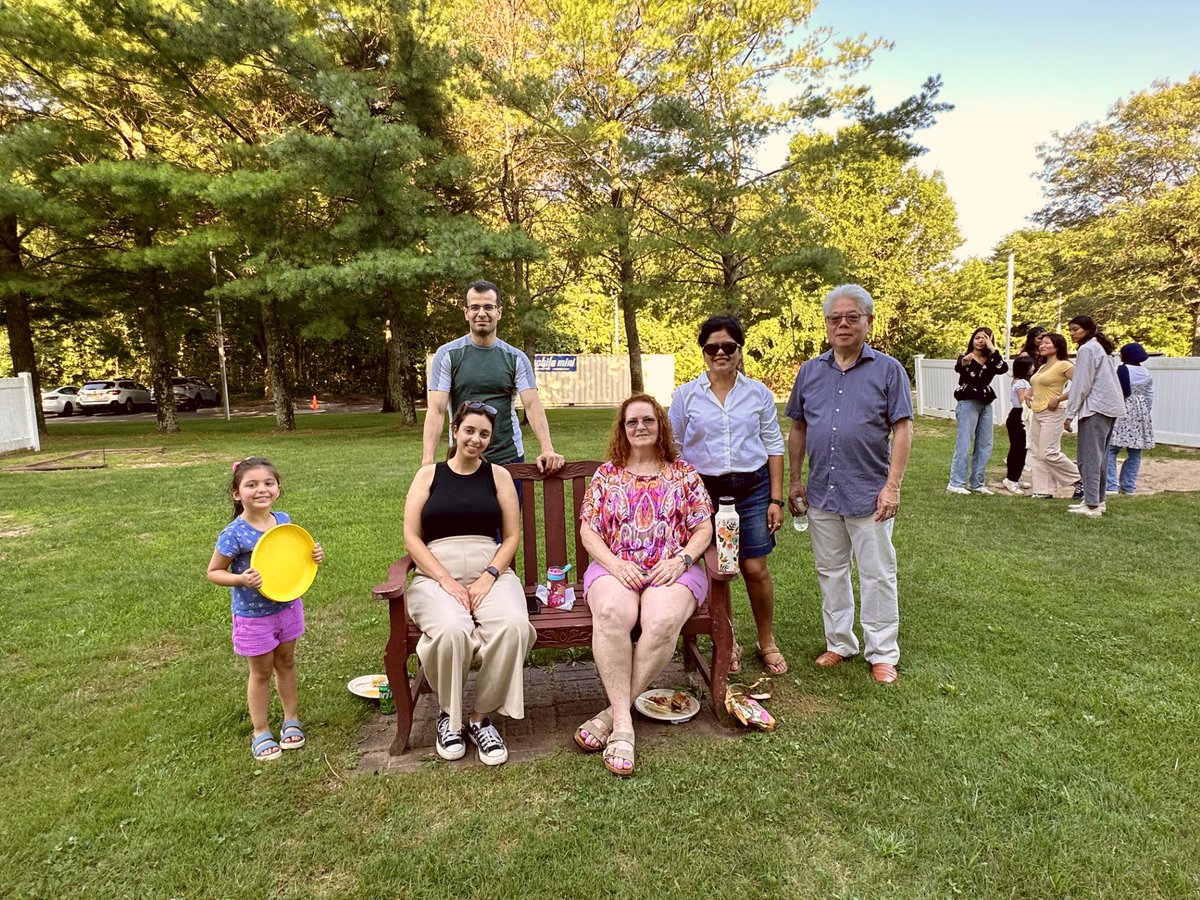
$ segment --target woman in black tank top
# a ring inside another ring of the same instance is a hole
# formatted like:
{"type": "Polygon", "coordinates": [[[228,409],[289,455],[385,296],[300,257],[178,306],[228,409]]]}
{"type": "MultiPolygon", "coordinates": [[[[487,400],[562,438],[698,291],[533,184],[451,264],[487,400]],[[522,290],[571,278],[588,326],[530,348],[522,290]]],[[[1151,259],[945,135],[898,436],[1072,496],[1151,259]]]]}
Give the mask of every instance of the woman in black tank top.
{"type": "Polygon", "coordinates": [[[407,592],[409,614],[423,633],[416,650],[441,706],[437,727],[436,751],[444,759],[459,759],[465,752],[464,737],[477,747],[480,762],[495,766],[507,760],[507,750],[489,715],[496,711],[513,718],[523,718],[523,661],[535,635],[528,620],[523,587],[510,568],[519,541],[517,496],[511,476],[503,467],[492,465],[482,458],[494,433],[495,409],[472,400],[459,406],[451,423],[455,443],[446,462],[421,467],[415,476],[405,502],[404,543],[418,570],[407,592]],[[475,707],[468,722],[463,721],[462,690],[475,655],[482,660],[475,687],[475,707]]]}

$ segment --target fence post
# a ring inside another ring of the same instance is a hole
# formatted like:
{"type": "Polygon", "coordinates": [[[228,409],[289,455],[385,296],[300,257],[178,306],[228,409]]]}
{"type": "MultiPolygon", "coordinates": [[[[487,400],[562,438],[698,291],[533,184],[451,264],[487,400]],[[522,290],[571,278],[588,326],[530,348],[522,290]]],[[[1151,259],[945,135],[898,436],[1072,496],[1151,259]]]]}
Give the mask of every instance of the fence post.
{"type": "Polygon", "coordinates": [[[914,370],[917,405],[917,415],[925,415],[924,382],[922,367],[925,358],[924,354],[918,354],[914,356],[914,370]]]}
{"type": "Polygon", "coordinates": [[[27,427],[32,440],[33,451],[40,451],[40,436],[37,425],[36,403],[40,403],[40,398],[34,395],[32,377],[29,372],[22,372],[17,375],[26,388],[22,393],[26,399],[25,410],[27,427]]]}

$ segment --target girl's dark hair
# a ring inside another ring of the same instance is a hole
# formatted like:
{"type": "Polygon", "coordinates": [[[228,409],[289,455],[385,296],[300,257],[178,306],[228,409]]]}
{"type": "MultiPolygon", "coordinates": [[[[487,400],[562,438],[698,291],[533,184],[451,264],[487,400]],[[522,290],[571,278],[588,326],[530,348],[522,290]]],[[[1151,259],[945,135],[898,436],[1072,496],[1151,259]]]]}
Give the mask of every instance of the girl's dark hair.
{"type": "Polygon", "coordinates": [[[632,395],[623,402],[617,414],[610,439],[608,451],[608,459],[620,468],[627,464],[631,447],[624,424],[627,411],[630,405],[637,402],[647,403],[651,406],[658,423],[658,433],[656,449],[661,460],[667,463],[676,462],[677,454],[672,431],[666,411],[654,398],[644,393],[632,395]]]}
{"type": "Polygon", "coordinates": [[[244,510],[243,505],[236,495],[244,478],[250,471],[261,468],[269,471],[281,488],[281,481],[278,470],[270,460],[264,457],[250,456],[233,464],[233,473],[229,491],[233,499],[233,515],[231,520],[239,517],[244,510]]]}
{"type": "Polygon", "coordinates": [[[711,335],[717,331],[723,330],[727,332],[736,343],[742,348],[745,343],[745,334],[739,319],[733,316],[718,315],[707,318],[700,326],[698,340],[699,346],[703,347],[711,335]]]}
{"type": "Polygon", "coordinates": [[[1049,338],[1055,348],[1057,360],[1062,361],[1069,361],[1069,350],[1066,340],[1061,334],[1050,332],[1045,332],[1041,337],[1049,338]]]}
{"type": "Polygon", "coordinates": [[[1101,345],[1106,354],[1112,354],[1116,348],[1113,341],[1099,329],[1097,324],[1092,317],[1085,315],[1080,315],[1071,319],[1068,324],[1077,326],[1087,332],[1087,337],[1081,342],[1080,346],[1093,338],[1101,345]]]}
{"type": "Polygon", "coordinates": [[[1038,346],[1038,341],[1043,334],[1047,333],[1047,329],[1041,326],[1034,326],[1027,332],[1021,353],[1027,355],[1032,358],[1036,359],[1039,355],[1038,346]]]}
{"type": "Polygon", "coordinates": [[[1017,379],[1028,380],[1034,372],[1035,368],[1033,359],[1027,356],[1020,356],[1012,363],[1012,372],[1013,378],[1017,379]]]}
{"type": "MultiPolygon", "coordinates": [[[[496,421],[496,412],[494,408],[479,401],[464,401],[457,409],[451,421],[451,434],[455,434],[467,415],[481,415],[487,418],[494,432],[496,421]]],[[[447,455],[447,460],[453,458],[457,449],[457,443],[451,443],[447,455]]]]}
{"type": "Polygon", "coordinates": [[[981,333],[987,334],[993,341],[995,340],[993,331],[988,327],[977,327],[974,331],[968,341],[965,353],[967,355],[972,353],[974,349],[974,340],[977,335],[981,333]]]}

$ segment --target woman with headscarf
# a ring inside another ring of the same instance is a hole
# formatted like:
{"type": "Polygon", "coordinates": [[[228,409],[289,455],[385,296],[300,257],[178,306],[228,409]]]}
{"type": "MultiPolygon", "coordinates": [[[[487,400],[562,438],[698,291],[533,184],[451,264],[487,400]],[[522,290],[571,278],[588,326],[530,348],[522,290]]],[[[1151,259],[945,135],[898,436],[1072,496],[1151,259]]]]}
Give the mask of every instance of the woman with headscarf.
{"type": "Polygon", "coordinates": [[[1151,415],[1154,393],[1152,376],[1142,365],[1149,357],[1141,343],[1129,343],[1120,349],[1122,364],[1116,369],[1125,403],[1125,415],[1117,419],[1114,426],[1108,454],[1106,493],[1135,494],[1143,450],[1152,449],[1155,445],[1151,415]],[[1121,468],[1118,482],[1117,458],[1121,448],[1126,450],[1126,459],[1121,468]]]}

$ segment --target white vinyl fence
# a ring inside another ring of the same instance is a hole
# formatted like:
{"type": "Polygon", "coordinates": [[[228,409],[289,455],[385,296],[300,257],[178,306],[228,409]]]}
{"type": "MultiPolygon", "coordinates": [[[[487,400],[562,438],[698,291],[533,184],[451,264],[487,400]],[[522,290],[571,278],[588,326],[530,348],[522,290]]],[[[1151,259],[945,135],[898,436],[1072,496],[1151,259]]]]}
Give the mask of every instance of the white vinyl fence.
{"type": "MultiPolygon", "coordinates": [[[[1169,358],[1153,357],[1144,364],[1154,379],[1154,399],[1152,413],[1156,443],[1200,448],[1200,357],[1169,358]]],[[[914,358],[916,405],[917,414],[954,419],[955,401],[952,396],[958,382],[953,359],[929,359],[919,355],[914,358]]],[[[992,381],[998,398],[993,405],[993,419],[995,427],[1003,427],[1010,405],[1011,372],[992,381]]]]}
{"type": "Polygon", "coordinates": [[[34,396],[31,374],[22,372],[17,378],[0,379],[0,453],[26,449],[40,450],[40,438],[38,433],[35,403],[40,401],[34,396]]]}

